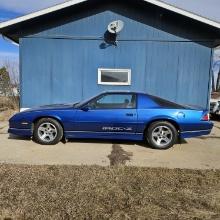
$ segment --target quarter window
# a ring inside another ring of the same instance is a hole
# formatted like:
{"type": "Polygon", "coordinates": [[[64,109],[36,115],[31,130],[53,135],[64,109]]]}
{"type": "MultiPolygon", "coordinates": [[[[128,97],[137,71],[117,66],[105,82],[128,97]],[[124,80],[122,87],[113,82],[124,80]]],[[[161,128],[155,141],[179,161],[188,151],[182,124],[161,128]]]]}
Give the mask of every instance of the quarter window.
{"type": "Polygon", "coordinates": [[[98,71],[98,84],[105,85],[131,85],[131,70],[129,69],[103,69],[99,68],[98,71]]]}

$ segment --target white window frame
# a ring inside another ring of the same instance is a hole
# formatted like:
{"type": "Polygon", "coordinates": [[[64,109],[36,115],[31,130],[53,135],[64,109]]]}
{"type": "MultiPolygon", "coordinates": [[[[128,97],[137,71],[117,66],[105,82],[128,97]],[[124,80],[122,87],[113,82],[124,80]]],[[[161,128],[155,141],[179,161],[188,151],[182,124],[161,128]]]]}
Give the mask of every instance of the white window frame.
{"type": "Polygon", "coordinates": [[[98,68],[98,84],[101,85],[122,85],[127,86],[131,85],[131,69],[118,69],[102,68],[98,68]],[[128,74],[128,82],[102,82],[101,79],[101,75],[103,71],[108,72],[118,73],[121,72],[127,72],[128,74]]]}

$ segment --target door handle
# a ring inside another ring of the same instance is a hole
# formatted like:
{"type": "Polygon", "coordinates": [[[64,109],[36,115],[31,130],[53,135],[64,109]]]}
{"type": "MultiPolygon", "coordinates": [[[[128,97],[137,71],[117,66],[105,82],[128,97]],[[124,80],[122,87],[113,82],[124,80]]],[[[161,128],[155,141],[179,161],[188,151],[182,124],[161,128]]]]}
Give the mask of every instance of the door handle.
{"type": "Polygon", "coordinates": [[[126,113],[126,116],[130,116],[131,117],[135,115],[132,113],[126,113]]]}

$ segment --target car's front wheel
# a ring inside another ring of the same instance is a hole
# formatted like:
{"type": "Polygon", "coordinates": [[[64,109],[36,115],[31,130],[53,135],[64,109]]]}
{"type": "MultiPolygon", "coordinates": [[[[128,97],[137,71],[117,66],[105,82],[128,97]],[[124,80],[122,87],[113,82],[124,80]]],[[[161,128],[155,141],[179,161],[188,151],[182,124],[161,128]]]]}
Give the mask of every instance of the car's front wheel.
{"type": "Polygon", "coordinates": [[[145,136],[146,134],[146,138],[150,146],[156,149],[159,149],[164,150],[169,148],[173,146],[176,142],[178,137],[178,133],[176,128],[170,122],[164,121],[156,121],[151,124],[147,130],[145,136]]]}
{"type": "Polygon", "coordinates": [[[43,118],[36,122],[34,126],[33,137],[36,142],[43,145],[54,145],[56,144],[62,139],[63,135],[63,129],[59,122],[54,119],[50,118],[43,118]]]}

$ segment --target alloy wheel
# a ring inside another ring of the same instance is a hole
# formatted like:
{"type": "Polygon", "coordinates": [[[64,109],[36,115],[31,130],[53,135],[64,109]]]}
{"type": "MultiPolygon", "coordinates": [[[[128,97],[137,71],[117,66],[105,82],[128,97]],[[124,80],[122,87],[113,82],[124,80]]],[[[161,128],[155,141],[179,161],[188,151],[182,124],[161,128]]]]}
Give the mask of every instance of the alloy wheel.
{"type": "Polygon", "coordinates": [[[38,128],[38,135],[41,140],[45,142],[50,142],[54,141],[57,136],[57,131],[56,126],[51,123],[47,122],[46,123],[42,123],[38,128]]]}
{"type": "Polygon", "coordinates": [[[152,141],[159,147],[163,147],[168,145],[172,142],[173,134],[171,129],[167,126],[159,126],[155,128],[154,129],[152,132],[152,141]]]}

